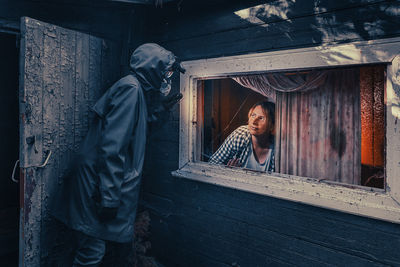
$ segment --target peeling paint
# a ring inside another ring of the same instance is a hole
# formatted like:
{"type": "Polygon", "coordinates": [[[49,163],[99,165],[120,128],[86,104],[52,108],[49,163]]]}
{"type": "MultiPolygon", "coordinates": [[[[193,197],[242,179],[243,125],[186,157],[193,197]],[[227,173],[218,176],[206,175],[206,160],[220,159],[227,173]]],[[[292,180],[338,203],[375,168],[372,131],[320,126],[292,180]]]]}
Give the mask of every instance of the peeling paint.
{"type": "Polygon", "coordinates": [[[25,176],[23,188],[23,211],[21,220],[23,224],[23,241],[21,245],[23,266],[49,266],[50,259],[56,262],[62,253],[58,255],[51,255],[52,247],[63,246],[58,242],[65,242],[57,238],[60,233],[49,214],[49,208],[53,195],[62,181],[62,177],[67,171],[72,155],[79,147],[80,141],[87,132],[90,119],[93,116],[88,109],[96,101],[108,80],[116,80],[118,72],[117,47],[113,44],[108,45],[109,50],[108,54],[103,51],[102,39],[34,20],[29,18],[24,18],[22,29],[21,53],[24,65],[20,93],[26,102],[22,105],[21,112],[22,123],[21,128],[21,168],[25,168],[25,176]],[[52,155],[44,168],[37,168],[28,166],[40,166],[46,159],[47,155],[46,151],[51,151],[52,155]],[[29,144],[25,141],[28,136],[34,137],[36,142],[29,144]]]}

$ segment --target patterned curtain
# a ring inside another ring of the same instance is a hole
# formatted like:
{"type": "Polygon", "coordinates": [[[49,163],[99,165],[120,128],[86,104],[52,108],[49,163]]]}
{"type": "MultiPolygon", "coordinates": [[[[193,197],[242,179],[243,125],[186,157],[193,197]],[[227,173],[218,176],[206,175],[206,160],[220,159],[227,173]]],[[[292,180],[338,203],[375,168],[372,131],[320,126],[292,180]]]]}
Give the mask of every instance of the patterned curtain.
{"type": "Polygon", "coordinates": [[[326,179],[349,184],[360,184],[361,170],[360,134],[361,130],[360,123],[360,100],[359,69],[326,70],[326,81],[315,90],[310,90],[306,92],[287,93],[277,92],[276,114],[277,124],[276,144],[277,158],[277,172],[294,175],[322,179],[326,179]]]}
{"type": "Polygon", "coordinates": [[[361,184],[367,186],[382,188],[384,187],[384,165],[385,122],[384,88],[385,84],[385,65],[380,65],[378,66],[368,66],[360,68],[360,94],[361,116],[361,184]]]}

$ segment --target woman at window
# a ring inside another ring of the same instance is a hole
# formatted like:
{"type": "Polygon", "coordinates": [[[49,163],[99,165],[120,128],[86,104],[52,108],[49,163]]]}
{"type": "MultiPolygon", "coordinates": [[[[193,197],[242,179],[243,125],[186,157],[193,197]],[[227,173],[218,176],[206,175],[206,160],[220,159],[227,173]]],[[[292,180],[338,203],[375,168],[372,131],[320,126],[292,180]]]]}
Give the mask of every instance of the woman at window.
{"type": "Polygon", "coordinates": [[[261,171],[275,172],[274,155],[274,141],[275,119],[275,104],[271,102],[265,101],[257,103],[250,108],[248,115],[248,125],[241,126],[231,133],[228,137],[215,153],[212,156],[209,161],[210,163],[241,167],[261,171]]]}

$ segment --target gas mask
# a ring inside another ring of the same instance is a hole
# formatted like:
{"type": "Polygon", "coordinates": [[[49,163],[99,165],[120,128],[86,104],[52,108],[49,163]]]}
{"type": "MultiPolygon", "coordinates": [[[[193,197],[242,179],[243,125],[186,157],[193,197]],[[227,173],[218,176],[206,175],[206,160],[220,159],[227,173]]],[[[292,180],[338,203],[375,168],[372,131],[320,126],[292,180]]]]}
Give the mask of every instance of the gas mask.
{"type": "Polygon", "coordinates": [[[171,89],[171,78],[173,74],[173,72],[172,70],[168,70],[164,75],[164,78],[161,84],[160,91],[160,92],[163,96],[167,96],[170,93],[171,89]]]}
{"type": "Polygon", "coordinates": [[[180,73],[184,73],[186,72],[185,68],[183,68],[178,59],[178,58],[175,57],[175,61],[170,68],[164,74],[164,78],[161,84],[160,91],[160,92],[163,96],[167,96],[170,93],[171,89],[171,78],[174,72],[175,71],[179,71],[180,73]]]}

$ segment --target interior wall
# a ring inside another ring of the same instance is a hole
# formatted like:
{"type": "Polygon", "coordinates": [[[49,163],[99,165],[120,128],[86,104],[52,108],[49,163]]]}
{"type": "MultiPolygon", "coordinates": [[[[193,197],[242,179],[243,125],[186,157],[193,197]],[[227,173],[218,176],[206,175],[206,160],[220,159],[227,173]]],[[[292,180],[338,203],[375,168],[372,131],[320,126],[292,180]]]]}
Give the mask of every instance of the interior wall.
{"type": "Polygon", "coordinates": [[[249,109],[256,103],[267,99],[262,95],[240,85],[233,80],[229,78],[225,79],[206,80],[204,87],[204,110],[203,119],[204,123],[203,156],[202,160],[207,160],[219,147],[228,136],[238,127],[247,124],[249,109]]]}

